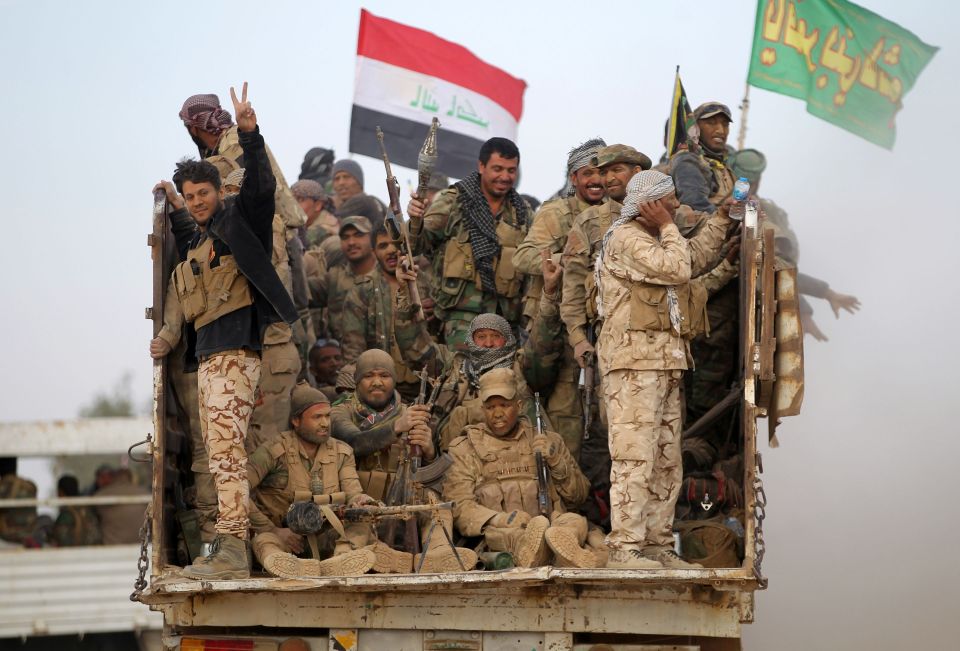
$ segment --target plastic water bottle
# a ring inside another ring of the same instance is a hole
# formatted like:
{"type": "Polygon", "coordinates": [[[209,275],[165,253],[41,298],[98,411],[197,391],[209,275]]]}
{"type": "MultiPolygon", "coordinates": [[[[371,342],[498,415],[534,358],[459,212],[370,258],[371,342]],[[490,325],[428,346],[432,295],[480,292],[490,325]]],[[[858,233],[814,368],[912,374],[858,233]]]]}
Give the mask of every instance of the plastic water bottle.
{"type": "Polygon", "coordinates": [[[745,534],[744,528],[738,519],[732,516],[728,516],[722,523],[736,535],[740,538],[743,538],[745,534]]]}
{"type": "Polygon", "coordinates": [[[750,191],[750,181],[745,177],[739,177],[735,183],[733,191],[733,197],[736,203],[730,207],[729,214],[730,218],[739,221],[743,220],[746,209],[746,205],[750,191]]]}

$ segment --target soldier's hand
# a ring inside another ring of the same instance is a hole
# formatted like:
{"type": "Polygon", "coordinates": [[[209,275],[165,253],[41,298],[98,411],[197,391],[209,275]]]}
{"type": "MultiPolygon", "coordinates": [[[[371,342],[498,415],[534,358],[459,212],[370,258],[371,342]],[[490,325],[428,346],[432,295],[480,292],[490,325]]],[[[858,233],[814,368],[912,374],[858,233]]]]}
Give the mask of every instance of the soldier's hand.
{"type": "Polygon", "coordinates": [[[159,359],[164,357],[171,352],[172,348],[167,341],[160,337],[155,337],[150,343],[149,348],[150,354],[153,359],[159,359]]]}
{"type": "Polygon", "coordinates": [[[728,250],[724,259],[732,264],[738,260],[741,242],[740,234],[738,235],[728,241],[728,250]]]}
{"type": "Polygon", "coordinates": [[[809,314],[801,314],[801,323],[804,333],[813,336],[815,340],[825,342],[829,340],[827,336],[821,331],[811,315],[809,314]]]}
{"type": "Polygon", "coordinates": [[[413,192],[407,207],[407,214],[409,218],[420,219],[422,218],[426,211],[427,206],[427,202],[421,199],[413,192]]]}
{"type": "Polygon", "coordinates": [[[543,291],[547,294],[552,295],[556,294],[561,282],[562,276],[562,268],[559,263],[555,260],[548,250],[545,249],[541,251],[541,267],[544,283],[543,291]]]}
{"type": "Polygon", "coordinates": [[[430,414],[429,408],[425,405],[411,405],[406,408],[401,416],[395,421],[394,430],[397,434],[408,432],[416,426],[421,425],[429,426],[430,414]]]}
{"type": "Polygon", "coordinates": [[[425,297],[421,296],[421,306],[423,310],[426,321],[432,319],[434,315],[434,311],[435,303],[433,299],[429,297],[425,297]]]}
{"type": "Polygon", "coordinates": [[[234,107],[234,113],[239,131],[250,132],[255,130],[257,126],[257,121],[255,112],[247,98],[248,83],[244,81],[242,88],[241,98],[238,100],[235,90],[231,85],[230,92],[231,97],[234,107]]]}
{"type": "Polygon", "coordinates": [[[161,180],[154,186],[153,191],[154,193],[159,190],[163,190],[165,193],[167,201],[176,211],[184,208],[185,204],[182,198],[177,191],[175,186],[171,181],[161,180]]]}
{"type": "Polygon", "coordinates": [[[533,451],[541,453],[545,461],[550,465],[554,465],[558,459],[559,451],[557,442],[551,441],[546,435],[540,434],[535,435],[532,443],[533,451]]]}
{"type": "Polygon", "coordinates": [[[654,201],[641,203],[639,206],[639,212],[644,221],[654,227],[661,228],[665,225],[673,223],[673,218],[662,200],[659,199],[654,201]]]}
{"type": "Polygon", "coordinates": [[[350,506],[382,506],[381,502],[365,494],[359,494],[350,499],[350,506]]]}
{"type": "Polygon", "coordinates": [[[510,512],[502,512],[498,513],[486,523],[492,526],[502,528],[524,527],[531,519],[530,515],[523,511],[514,511],[510,512]]]}
{"type": "Polygon", "coordinates": [[[418,275],[418,271],[416,267],[410,268],[407,263],[407,260],[405,256],[401,256],[396,269],[396,277],[401,284],[408,282],[416,282],[418,275]]]}
{"type": "Polygon", "coordinates": [[[294,554],[298,554],[302,552],[304,548],[304,540],[302,536],[293,532],[288,528],[276,528],[273,532],[294,554]]]}
{"type": "Polygon", "coordinates": [[[586,368],[588,365],[588,361],[587,357],[595,354],[595,348],[588,340],[584,339],[584,340],[576,344],[574,348],[574,356],[581,368],[586,368]]]}
{"type": "Polygon", "coordinates": [[[831,289],[828,289],[825,297],[838,320],[840,308],[853,314],[860,309],[860,303],[856,296],[839,294],[831,289]]]}
{"type": "Polygon", "coordinates": [[[730,220],[730,214],[729,216],[730,209],[736,202],[732,197],[728,197],[720,203],[717,208],[717,212],[722,216],[730,220]]]}
{"type": "Polygon", "coordinates": [[[427,425],[419,424],[412,427],[408,434],[408,442],[411,446],[416,445],[420,447],[424,460],[433,460],[436,456],[436,452],[431,429],[427,425]]]}

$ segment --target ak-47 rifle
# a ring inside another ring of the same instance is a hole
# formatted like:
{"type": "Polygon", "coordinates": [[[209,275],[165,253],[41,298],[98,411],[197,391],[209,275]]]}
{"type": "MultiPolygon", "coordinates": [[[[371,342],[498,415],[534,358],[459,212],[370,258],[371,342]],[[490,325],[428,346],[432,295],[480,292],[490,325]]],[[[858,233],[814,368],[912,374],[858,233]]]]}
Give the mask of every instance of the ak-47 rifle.
{"type": "MultiPolygon", "coordinates": [[[[595,380],[596,369],[595,362],[595,353],[589,352],[584,355],[584,366],[581,370],[581,387],[583,402],[583,423],[584,429],[583,440],[588,440],[590,437],[590,430],[593,420],[593,415],[592,408],[594,400],[595,380]]],[[[588,326],[587,331],[587,339],[591,346],[595,346],[595,334],[593,328],[588,326]]]]}
{"type": "MultiPolygon", "coordinates": [[[[549,518],[553,511],[551,498],[549,492],[549,472],[545,461],[541,452],[537,451],[535,455],[537,474],[538,491],[537,496],[539,513],[549,518]]],[[[540,409],[540,397],[539,392],[534,393],[535,405],[535,414],[537,433],[541,437],[543,433],[540,409]]]]}
{"type": "Polygon", "coordinates": [[[331,513],[338,521],[345,522],[378,523],[384,520],[399,520],[416,522],[417,514],[423,512],[437,512],[443,510],[452,510],[453,502],[417,505],[377,506],[351,506],[343,504],[320,505],[312,501],[296,501],[291,504],[285,518],[287,524],[291,531],[300,535],[319,533],[326,522],[334,523],[331,513]]]}
{"type": "MultiPolygon", "coordinates": [[[[393,175],[391,166],[386,149],[382,129],[377,125],[376,133],[385,166],[387,188],[389,197],[390,209],[385,218],[385,224],[390,236],[397,244],[408,268],[413,270],[415,266],[409,238],[409,234],[405,226],[399,198],[399,184],[397,178],[393,175]]],[[[416,311],[413,318],[417,321],[424,321],[426,317],[423,311],[421,299],[416,281],[407,281],[407,289],[409,300],[416,311]]]]}

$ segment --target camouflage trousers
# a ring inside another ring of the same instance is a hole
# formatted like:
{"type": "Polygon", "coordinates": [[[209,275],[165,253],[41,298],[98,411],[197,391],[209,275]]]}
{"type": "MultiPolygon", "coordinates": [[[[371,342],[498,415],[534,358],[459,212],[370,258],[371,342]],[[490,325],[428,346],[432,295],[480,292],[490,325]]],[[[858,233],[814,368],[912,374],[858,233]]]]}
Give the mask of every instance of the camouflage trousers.
{"type": "Polygon", "coordinates": [[[262,369],[255,406],[250,421],[249,432],[245,443],[247,451],[252,453],[259,446],[275,439],[283,431],[289,428],[291,394],[302,366],[298,349],[293,341],[282,343],[263,346],[261,357],[262,369]]]}
{"type": "Polygon", "coordinates": [[[574,358],[572,346],[565,345],[557,380],[546,404],[546,410],[555,432],[559,433],[575,461],[579,461],[581,445],[583,437],[583,407],[579,385],[580,367],[574,358]]]}
{"type": "Polygon", "coordinates": [[[257,354],[244,350],[229,350],[213,354],[201,361],[197,372],[200,421],[203,438],[217,494],[218,508],[216,531],[220,534],[228,534],[246,540],[250,523],[248,513],[249,488],[246,472],[247,455],[244,444],[261,371],[261,360],[257,354]]]}
{"type": "Polygon", "coordinates": [[[604,375],[604,393],[606,397],[611,461],[611,532],[607,537],[607,545],[614,549],[641,549],[645,547],[672,548],[674,541],[672,531],[675,506],[682,481],[681,438],[681,418],[679,392],[682,370],[615,370],[604,375]]]}

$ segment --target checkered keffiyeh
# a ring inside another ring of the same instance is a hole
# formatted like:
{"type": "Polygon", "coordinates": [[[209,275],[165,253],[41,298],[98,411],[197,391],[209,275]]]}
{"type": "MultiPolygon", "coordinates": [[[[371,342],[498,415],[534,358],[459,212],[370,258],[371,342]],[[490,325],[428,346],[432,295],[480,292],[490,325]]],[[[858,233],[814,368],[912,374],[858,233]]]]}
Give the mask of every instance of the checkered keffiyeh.
{"type": "Polygon", "coordinates": [[[195,127],[201,130],[217,135],[234,124],[231,114],[220,106],[219,98],[214,94],[200,94],[189,97],[184,103],[179,114],[185,125],[195,127]]]}
{"type": "Polygon", "coordinates": [[[493,368],[512,367],[516,355],[517,343],[509,322],[502,316],[492,313],[483,313],[471,320],[467,343],[469,355],[465,370],[471,385],[479,391],[479,377],[493,368]],[[473,338],[476,332],[482,329],[491,329],[500,332],[505,338],[505,346],[498,348],[484,348],[477,345],[473,338]]]}
{"type": "Polygon", "coordinates": [[[605,140],[599,138],[595,138],[587,141],[575,147],[568,152],[567,171],[568,175],[590,165],[591,159],[597,156],[600,149],[606,146],[605,140]]]}
{"type": "MultiPolygon", "coordinates": [[[[488,203],[481,189],[479,172],[474,172],[454,185],[459,189],[469,232],[469,239],[476,266],[481,279],[482,291],[497,295],[492,262],[499,255],[501,249],[496,232],[495,220],[488,203]]],[[[505,199],[514,207],[518,224],[522,226],[526,223],[526,205],[515,189],[511,188],[505,199]]]]}

